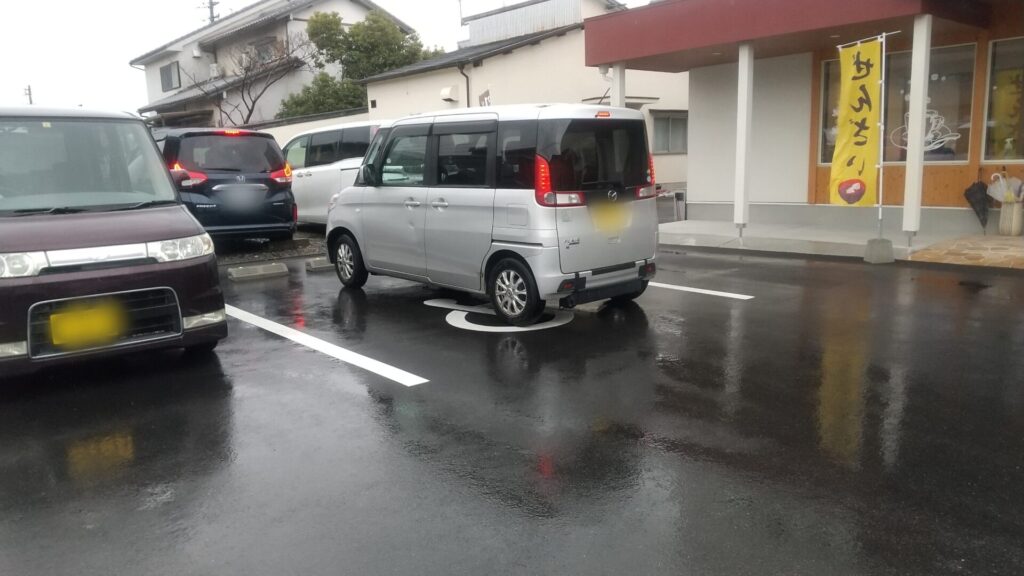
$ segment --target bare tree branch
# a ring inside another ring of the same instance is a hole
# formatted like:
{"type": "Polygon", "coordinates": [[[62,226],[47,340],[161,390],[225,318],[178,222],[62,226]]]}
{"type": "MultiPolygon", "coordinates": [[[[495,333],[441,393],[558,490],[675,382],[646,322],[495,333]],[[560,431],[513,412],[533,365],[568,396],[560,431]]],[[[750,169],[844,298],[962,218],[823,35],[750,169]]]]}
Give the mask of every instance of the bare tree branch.
{"type": "Polygon", "coordinates": [[[221,125],[247,125],[258,110],[258,104],[270,88],[294,72],[301,70],[314,70],[314,59],[315,47],[304,34],[293,34],[283,39],[278,38],[274,41],[235,47],[226,58],[231,67],[219,83],[215,78],[203,81],[186,71],[182,70],[193,88],[212,101],[218,109],[221,125]],[[237,92],[237,100],[230,96],[237,92]]]}

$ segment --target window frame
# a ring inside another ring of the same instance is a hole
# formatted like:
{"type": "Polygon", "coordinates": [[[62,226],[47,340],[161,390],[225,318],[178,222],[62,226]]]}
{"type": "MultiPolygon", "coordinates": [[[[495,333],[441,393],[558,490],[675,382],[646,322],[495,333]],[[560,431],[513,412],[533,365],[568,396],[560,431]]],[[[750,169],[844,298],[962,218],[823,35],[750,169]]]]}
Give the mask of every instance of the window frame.
{"type": "Polygon", "coordinates": [[[434,169],[439,168],[438,164],[440,157],[440,136],[457,135],[464,135],[469,136],[479,134],[487,134],[486,174],[484,184],[458,185],[443,184],[436,181],[436,171],[432,169],[432,187],[480,189],[496,190],[496,161],[497,135],[499,123],[497,120],[484,120],[454,121],[446,119],[448,121],[436,121],[431,125],[428,146],[428,151],[432,152],[432,158],[428,158],[428,164],[434,169]]]}
{"type": "Polygon", "coordinates": [[[486,136],[485,173],[485,179],[483,184],[453,184],[438,182],[433,186],[440,188],[496,190],[496,179],[495,170],[497,157],[495,153],[496,149],[497,135],[496,131],[487,132],[477,131],[460,131],[456,129],[442,133],[432,133],[430,137],[433,148],[435,152],[432,167],[439,170],[440,152],[440,138],[447,136],[473,136],[482,135],[486,136]]]}
{"type": "Polygon", "coordinates": [[[506,160],[504,144],[504,137],[508,135],[507,130],[519,129],[522,135],[530,137],[531,145],[527,147],[519,148],[521,150],[532,150],[528,155],[533,156],[535,162],[538,154],[537,150],[539,125],[539,119],[522,119],[520,120],[511,120],[499,121],[498,128],[496,132],[495,151],[495,188],[505,190],[535,190],[536,184],[535,180],[536,168],[534,163],[529,179],[532,181],[528,187],[515,186],[517,187],[503,186],[506,182],[502,174],[506,160]]]}
{"type": "MultiPolygon", "coordinates": [[[[821,161],[824,143],[824,125],[822,121],[826,108],[826,78],[825,69],[829,62],[838,62],[839,58],[830,58],[820,61],[821,68],[819,83],[819,110],[817,143],[817,154],[816,158],[818,167],[831,167],[832,161],[826,163],[821,161]]],[[[962,42],[955,44],[931,47],[931,51],[969,46],[973,47],[973,57],[971,90],[971,109],[969,115],[972,121],[971,132],[977,128],[973,125],[974,114],[977,106],[974,95],[978,76],[976,67],[978,42],[962,42]]],[[[967,157],[962,160],[924,160],[924,165],[955,166],[963,166],[972,164],[972,152],[969,137],[967,147],[967,157]]],[[[907,161],[884,161],[884,150],[892,143],[888,141],[890,125],[886,124],[884,137],[886,142],[883,148],[883,166],[905,166],[907,161]]],[[[912,49],[886,52],[886,57],[898,54],[912,54],[912,49]]],[[[886,66],[886,73],[890,72],[887,61],[886,66]]],[[[890,84],[886,83],[886,92],[890,84]]],[[[987,107],[985,124],[987,124],[987,107]]],[[[932,60],[930,54],[929,63],[932,60]]],[[[889,110],[884,110],[888,114],[889,110]]],[[[933,72],[930,68],[929,73],[933,72]]]]}
{"type": "MultiPolygon", "coordinates": [[[[993,160],[987,159],[987,149],[989,125],[989,116],[991,100],[991,89],[993,78],[993,71],[995,44],[999,42],[1016,41],[1024,41],[1024,36],[1014,36],[1005,38],[993,39],[988,42],[988,56],[986,60],[985,91],[983,126],[980,155],[980,164],[984,166],[1020,165],[1024,164],[1024,157],[1017,159],[1012,159],[993,160]]],[[[1024,98],[1022,98],[1022,104],[1024,104],[1024,98]]]]}
{"type": "Polygon", "coordinates": [[[181,88],[181,76],[179,61],[175,60],[167,64],[158,68],[158,72],[161,82],[161,88],[164,93],[179,89],[181,88]],[[170,86],[165,88],[163,82],[163,69],[173,67],[173,73],[170,86]]]}
{"type": "Polygon", "coordinates": [[[385,143],[382,148],[379,166],[373,166],[377,183],[375,188],[426,188],[434,185],[433,171],[426,168],[436,163],[436,150],[433,145],[431,135],[431,124],[424,123],[422,124],[408,124],[393,126],[390,130],[385,143]],[[423,180],[417,184],[400,183],[402,184],[386,183],[383,178],[383,173],[387,158],[399,140],[407,137],[425,137],[426,143],[423,169],[424,169],[423,180]]]}
{"type": "Polygon", "coordinates": [[[375,136],[372,124],[365,126],[358,126],[345,128],[341,130],[341,134],[339,138],[339,146],[338,151],[339,157],[339,161],[349,160],[355,158],[361,158],[365,157],[375,136]],[[361,131],[366,130],[368,134],[366,145],[361,155],[355,156],[345,156],[345,145],[352,143],[347,139],[347,135],[356,131],[361,131]]]}
{"type": "Polygon", "coordinates": [[[289,141],[282,150],[285,159],[290,165],[290,160],[288,158],[289,152],[292,147],[297,145],[300,141],[305,140],[306,144],[304,148],[303,162],[301,166],[291,165],[291,169],[305,169],[307,166],[306,161],[308,157],[309,147],[309,142],[311,139],[311,134],[305,134],[296,137],[289,141]]]}
{"type": "Polygon", "coordinates": [[[340,161],[339,157],[342,138],[342,130],[338,129],[323,130],[309,134],[309,141],[307,145],[306,163],[305,168],[313,168],[323,166],[329,166],[340,161]],[[318,136],[330,135],[331,134],[336,134],[334,141],[334,156],[330,161],[316,164],[310,164],[309,160],[311,151],[313,150],[313,140],[318,136]]]}
{"type": "Polygon", "coordinates": [[[651,110],[651,133],[650,152],[652,156],[688,155],[688,125],[689,115],[687,110],[651,110]],[[666,151],[660,151],[656,149],[656,119],[666,119],[669,121],[668,148],[666,151]],[[672,124],[674,120],[676,121],[683,120],[686,124],[684,147],[683,151],[673,151],[671,135],[672,129],[672,124]]]}

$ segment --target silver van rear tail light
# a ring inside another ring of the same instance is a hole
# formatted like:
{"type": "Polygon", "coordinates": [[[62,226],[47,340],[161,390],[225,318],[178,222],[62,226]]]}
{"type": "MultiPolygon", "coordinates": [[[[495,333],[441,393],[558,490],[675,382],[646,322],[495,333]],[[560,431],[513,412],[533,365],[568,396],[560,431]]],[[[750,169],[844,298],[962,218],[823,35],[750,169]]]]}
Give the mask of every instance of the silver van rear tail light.
{"type": "Polygon", "coordinates": [[[554,193],[552,185],[552,177],[549,163],[543,156],[537,155],[535,161],[535,197],[538,204],[542,206],[551,207],[582,206],[586,204],[586,198],[584,192],[568,192],[554,193]]]}

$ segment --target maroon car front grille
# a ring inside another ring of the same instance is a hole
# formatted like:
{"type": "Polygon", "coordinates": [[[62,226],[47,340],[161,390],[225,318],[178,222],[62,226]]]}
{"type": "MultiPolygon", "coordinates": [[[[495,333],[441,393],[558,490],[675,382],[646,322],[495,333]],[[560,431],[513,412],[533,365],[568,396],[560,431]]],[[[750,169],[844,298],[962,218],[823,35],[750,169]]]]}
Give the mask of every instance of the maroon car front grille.
{"type": "Polygon", "coordinates": [[[34,358],[55,356],[83,352],[83,350],[69,350],[53,344],[50,332],[50,316],[72,306],[87,305],[97,300],[114,301],[124,310],[127,321],[126,330],[117,341],[103,347],[103,349],[141,342],[179,336],[182,332],[182,322],[178,300],[173,290],[166,288],[142,290],[39,303],[31,307],[29,315],[29,354],[34,358]]]}

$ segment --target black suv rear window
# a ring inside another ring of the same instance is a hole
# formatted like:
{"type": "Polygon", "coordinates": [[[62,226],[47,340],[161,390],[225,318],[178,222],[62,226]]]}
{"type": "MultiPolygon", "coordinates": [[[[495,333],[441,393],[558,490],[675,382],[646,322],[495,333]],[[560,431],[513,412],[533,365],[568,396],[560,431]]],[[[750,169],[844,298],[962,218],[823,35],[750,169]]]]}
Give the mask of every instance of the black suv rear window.
{"type": "Polygon", "coordinates": [[[207,134],[184,137],[181,141],[177,160],[186,170],[211,171],[221,170],[252,173],[270,172],[282,169],[285,163],[283,155],[276,142],[271,138],[260,136],[207,134]]]}
{"type": "Polygon", "coordinates": [[[623,187],[643,186],[647,184],[648,157],[645,125],[642,120],[586,119],[541,120],[539,134],[539,153],[548,159],[551,171],[553,188],[557,191],[578,191],[605,188],[610,186],[623,187]]]}

